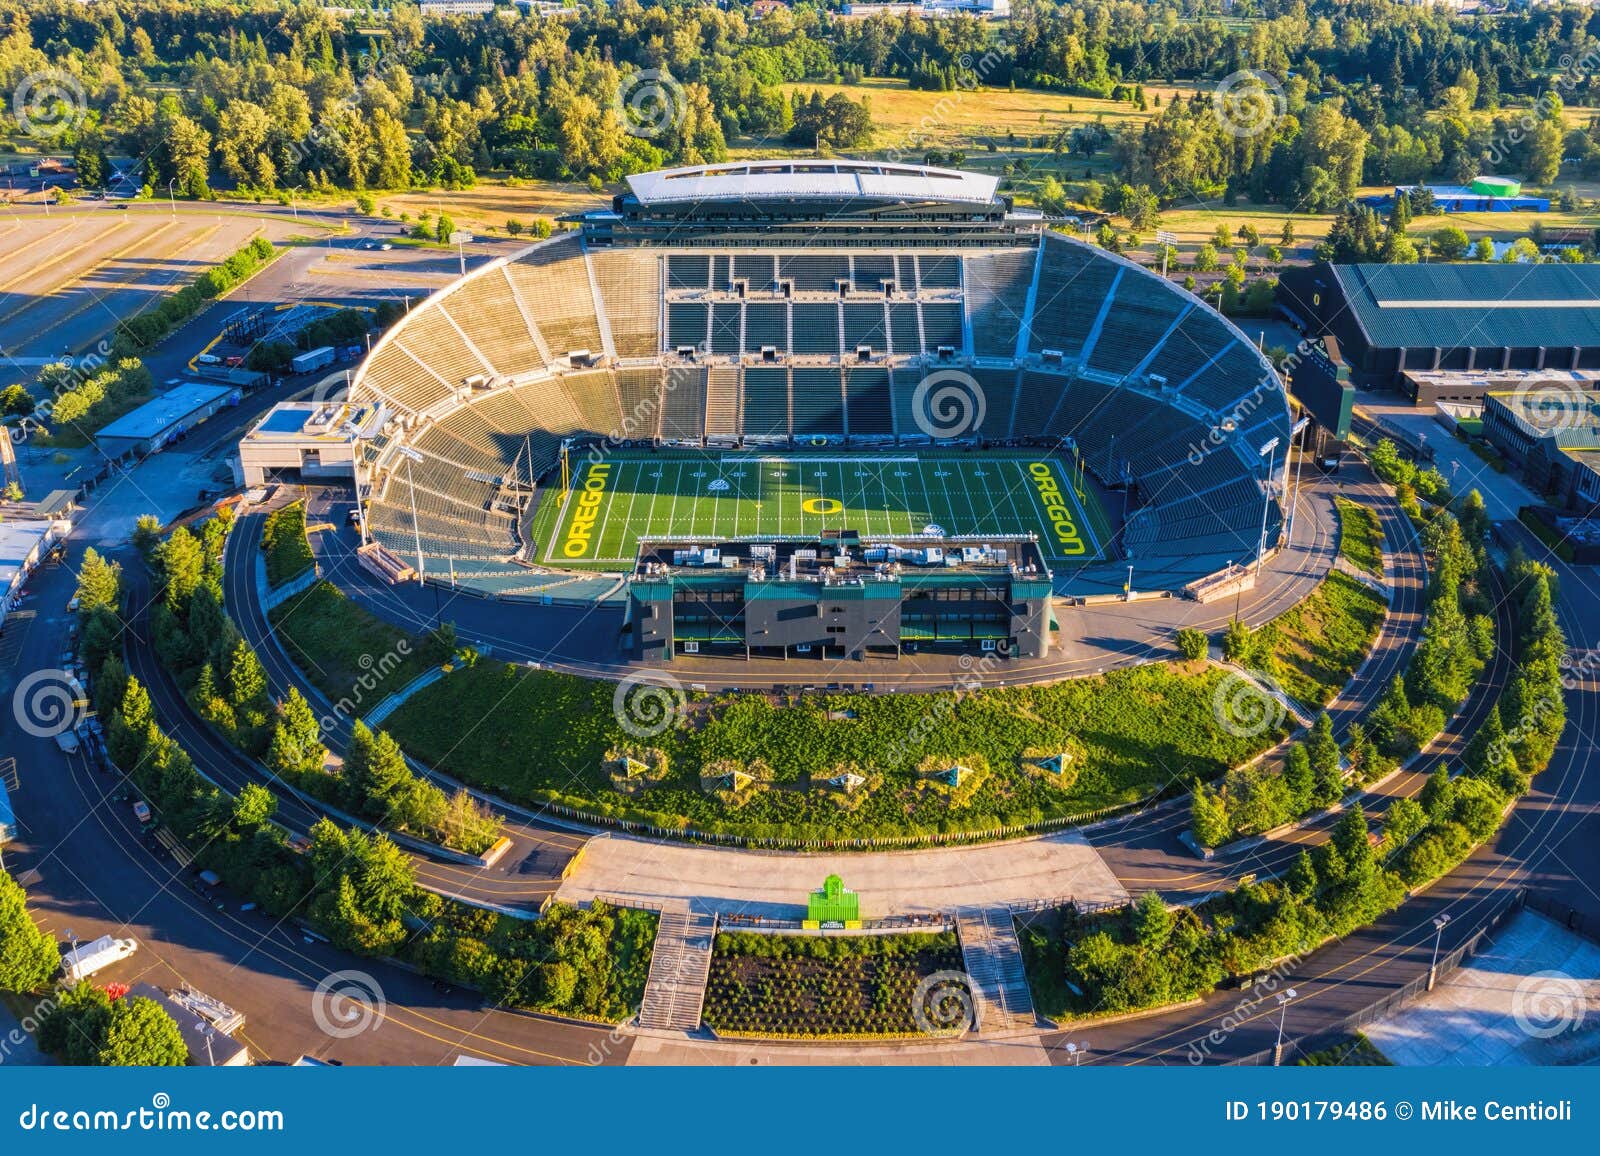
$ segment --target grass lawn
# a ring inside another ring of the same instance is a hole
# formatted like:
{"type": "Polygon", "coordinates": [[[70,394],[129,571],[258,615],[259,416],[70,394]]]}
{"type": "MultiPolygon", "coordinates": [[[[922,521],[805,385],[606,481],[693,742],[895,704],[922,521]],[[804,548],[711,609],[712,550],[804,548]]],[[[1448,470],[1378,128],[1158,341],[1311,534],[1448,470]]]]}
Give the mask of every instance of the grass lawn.
{"type": "Polygon", "coordinates": [[[993,688],[970,694],[837,695],[775,700],[759,695],[697,696],[681,701],[674,725],[648,738],[630,738],[613,710],[616,684],[485,660],[447,675],[408,700],[385,724],[404,748],[427,764],[516,800],[558,802],[597,814],[767,838],[811,838],[974,831],[1081,814],[1207,780],[1276,743],[1279,733],[1240,738],[1215,725],[1214,694],[1226,672],[1214,668],[1192,676],[1162,663],[1048,686],[993,688]],[[652,748],[665,755],[666,768],[643,779],[614,786],[606,752],[629,746],[652,748]],[[735,792],[703,789],[700,773],[714,764],[748,766],[761,760],[756,780],[735,792]],[[1076,780],[1065,783],[1024,760],[1030,751],[1078,751],[1076,780]],[[945,790],[931,772],[959,764],[977,771],[960,790],[945,790]],[[847,770],[867,781],[848,797],[826,782],[847,770]]]}
{"type": "Polygon", "coordinates": [[[1341,690],[1368,653],[1385,617],[1386,605],[1384,599],[1348,575],[1334,570],[1306,600],[1253,632],[1251,660],[1245,664],[1274,678],[1289,696],[1312,710],[1324,706],[1341,690]]]}
{"type": "MultiPolygon", "coordinates": [[[[968,153],[968,162],[975,165],[983,158],[973,155],[993,140],[999,148],[1009,151],[1008,134],[1014,134],[1018,144],[1028,137],[1054,136],[1063,130],[1100,121],[1113,131],[1142,124],[1158,112],[1153,100],[1158,96],[1163,108],[1179,95],[1187,99],[1194,85],[1146,84],[1145,91],[1151,106],[1143,112],[1132,103],[1052,91],[984,87],[946,92],[915,90],[904,78],[871,78],[857,84],[839,85],[799,82],[784,85],[785,90],[808,98],[814,90],[825,99],[840,92],[852,100],[869,100],[875,131],[870,147],[856,151],[870,155],[874,150],[891,149],[917,156],[928,148],[964,148],[968,153]]],[[[782,140],[767,145],[784,148],[782,140]]]]}
{"type": "MultiPolygon", "coordinates": [[[[402,213],[409,214],[408,228],[425,212],[433,218],[443,211],[460,228],[479,233],[505,234],[507,221],[514,220],[527,228],[536,217],[554,218],[569,213],[607,206],[611,192],[594,193],[581,183],[493,178],[480,180],[473,188],[460,190],[430,190],[376,195],[378,212],[386,211],[397,224],[402,213]]],[[[524,239],[531,244],[536,239],[524,233],[524,239]]]]}
{"type": "Polygon", "coordinates": [[[362,706],[370,707],[443,659],[429,642],[420,640],[370,615],[327,581],[321,581],[269,611],[269,620],[290,656],[333,703],[347,703],[357,714],[362,706]]]}
{"type": "MultiPolygon", "coordinates": [[[[829,937],[727,933],[717,935],[706,994],[704,1021],[721,1034],[795,1038],[840,1037],[921,1037],[929,1034],[915,1015],[919,983],[936,972],[963,970],[962,954],[954,932],[930,934],[880,935],[829,937]]],[[[932,995],[921,1019],[936,1029],[945,1025],[937,994],[932,995]]]]}
{"type": "Polygon", "coordinates": [[[1376,577],[1383,577],[1383,539],[1380,525],[1374,511],[1346,498],[1340,497],[1336,499],[1340,527],[1339,553],[1359,569],[1376,577]]]}
{"type": "Polygon", "coordinates": [[[306,535],[305,506],[303,501],[296,501],[275,511],[266,518],[263,528],[262,546],[269,586],[278,587],[298,577],[314,566],[314,557],[306,535]]]}

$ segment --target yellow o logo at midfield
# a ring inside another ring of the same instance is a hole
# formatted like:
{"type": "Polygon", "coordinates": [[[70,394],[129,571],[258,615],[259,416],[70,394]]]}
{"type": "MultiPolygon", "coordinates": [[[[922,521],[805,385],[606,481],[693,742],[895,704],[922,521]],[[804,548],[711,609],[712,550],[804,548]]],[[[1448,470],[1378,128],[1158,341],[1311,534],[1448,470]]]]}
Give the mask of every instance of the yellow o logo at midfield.
{"type": "Polygon", "coordinates": [[[841,502],[835,499],[823,497],[808,498],[802,502],[802,508],[804,512],[813,514],[824,515],[836,514],[842,511],[843,507],[841,502]]]}

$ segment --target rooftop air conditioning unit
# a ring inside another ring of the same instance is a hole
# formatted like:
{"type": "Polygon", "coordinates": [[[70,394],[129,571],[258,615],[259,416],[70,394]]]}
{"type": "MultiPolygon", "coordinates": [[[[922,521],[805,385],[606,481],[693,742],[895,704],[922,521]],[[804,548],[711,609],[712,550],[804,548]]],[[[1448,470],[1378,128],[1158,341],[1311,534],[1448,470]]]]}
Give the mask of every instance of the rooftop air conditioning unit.
{"type": "Polygon", "coordinates": [[[696,356],[696,348],[692,345],[680,345],[676,347],[676,354],[681,359],[691,361],[695,360],[696,356]]]}
{"type": "Polygon", "coordinates": [[[953,359],[955,355],[955,347],[950,345],[938,345],[936,351],[938,359],[942,361],[948,361],[953,359]]]}
{"type": "Polygon", "coordinates": [[[856,352],[857,360],[863,363],[870,362],[872,358],[872,346],[863,344],[856,347],[856,352]]]}

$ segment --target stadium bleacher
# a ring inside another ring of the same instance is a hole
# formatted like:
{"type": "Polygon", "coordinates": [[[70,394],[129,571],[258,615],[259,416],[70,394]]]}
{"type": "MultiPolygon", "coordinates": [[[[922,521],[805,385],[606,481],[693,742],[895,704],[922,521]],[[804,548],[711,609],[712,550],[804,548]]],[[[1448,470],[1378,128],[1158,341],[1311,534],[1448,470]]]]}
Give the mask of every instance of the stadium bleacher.
{"type": "Polygon", "coordinates": [[[1259,446],[1289,433],[1282,391],[1247,338],[1212,310],[1150,271],[1056,233],[954,251],[744,249],[703,252],[601,246],[588,250],[580,233],[567,233],[480,269],[414,308],[374,349],[352,387],[406,417],[407,427],[388,427],[363,453],[379,465],[371,516],[372,535],[403,558],[421,551],[434,576],[454,562],[457,579],[500,596],[543,598],[589,590],[596,578],[536,572],[515,560],[528,489],[557,466],[562,439],[736,443],[927,440],[912,411],[916,387],[928,374],[947,367],[969,376],[982,392],[982,421],[968,436],[1077,446],[1086,468],[1106,485],[1132,484],[1136,507],[1123,530],[1124,547],[1134,557],[1248,556],[1259,538],[1264,496],[1259,446]],[[392,440],[417,450],[420,463],[394,454],[392,440]]]}

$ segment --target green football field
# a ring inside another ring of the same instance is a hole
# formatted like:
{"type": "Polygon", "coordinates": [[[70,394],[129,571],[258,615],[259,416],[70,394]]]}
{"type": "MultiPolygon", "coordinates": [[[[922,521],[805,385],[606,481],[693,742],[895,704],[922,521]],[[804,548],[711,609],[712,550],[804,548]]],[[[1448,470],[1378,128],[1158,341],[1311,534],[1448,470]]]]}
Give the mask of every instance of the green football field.
{"type": "Polygon", "coordinates": [[[827,530],[856,530],[865,538],[928,533],[954,535],[1033,532],[1051,562],[1085,562],[1100,557],[1109,533],[1093,493],[1076,491],[1070,465],[1051,455],[1008,451],[951,455],[907,453],[783,455],[678,452],[610,454],[600,461],[576,460],[568,494],[551,491],[533,526],[541,560],[553,566],[631,567],[641,537],[716,539],[811,535],[827,530]]]}

